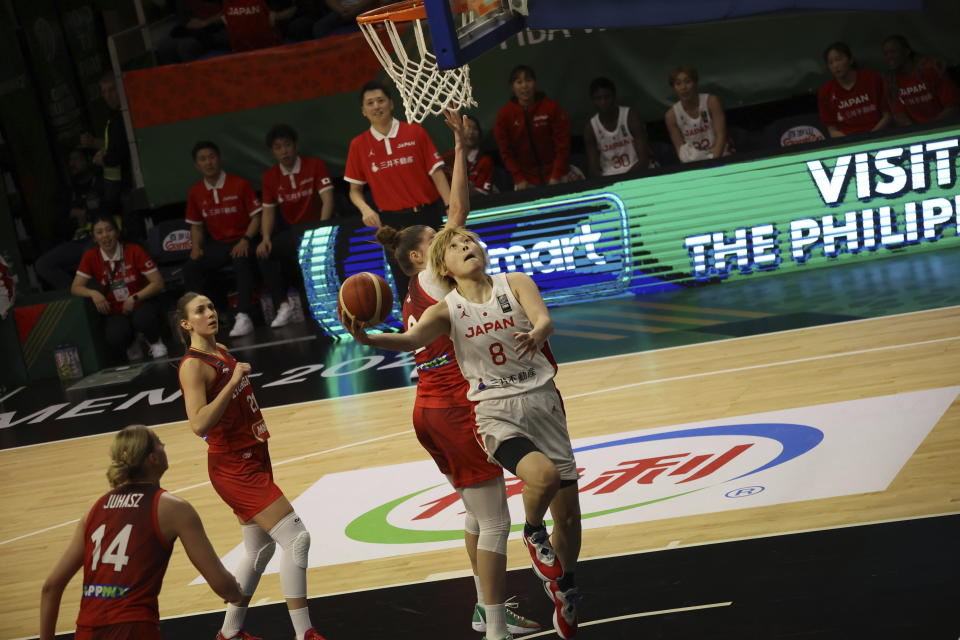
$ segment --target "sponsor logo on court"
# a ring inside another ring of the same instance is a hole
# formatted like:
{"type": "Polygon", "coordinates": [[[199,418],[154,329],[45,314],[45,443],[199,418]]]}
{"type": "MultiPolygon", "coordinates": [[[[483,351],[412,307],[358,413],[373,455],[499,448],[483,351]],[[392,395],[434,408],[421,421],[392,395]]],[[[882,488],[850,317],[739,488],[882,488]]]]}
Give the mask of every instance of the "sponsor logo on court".
{"type": "MultiPolygon", "coordinates": [[[[616,526],[689,516],[708,517],[712,513],[884,491],[958,395],[960,387],[948,387],[648,429],[639,424],[631,431],[573,441],[581,478],[578,485],[584,528],[616,526]]],[[[311,545],[309,563],[313,567],[440,550],[462,546],[464,509],[458,497],[430,459],[414,462],[324,475],[292,503],[314,539],[324,543],[311,545]]],[[[506,484],[514,536],[523,522],[522,481],[509,475],[506,484]]],[[[228,569],[235,566],[243,550],[239,545],[223,559],[228,569]]],[[[266,572],[277,572],[276,560],[272,561],[266,572]]],[[[574,416],[570,426],[574,435],[578,427],[574,416]]]]}

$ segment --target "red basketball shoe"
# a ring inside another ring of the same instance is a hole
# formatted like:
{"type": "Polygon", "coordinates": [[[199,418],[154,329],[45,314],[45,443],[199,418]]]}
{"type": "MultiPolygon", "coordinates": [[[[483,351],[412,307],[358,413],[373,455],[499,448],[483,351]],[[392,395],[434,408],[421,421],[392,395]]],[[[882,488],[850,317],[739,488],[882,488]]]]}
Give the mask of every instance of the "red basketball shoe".
{"type": "Polygon", "coordinates": [[[555,630],[560,637],[566,640],[576,635],[578,626],[578,615],[577,608],[582,597],[577,587],[575,586],[561,592],[556,581],[549,581],[544,584],[545,591],[554,603],[553,625],[555,630]]]}
{"type": "Polygon", "coordinates": [[[524,531],[522,540],[530,555],[534,572],[545,582],[558,580],[563,574],[563,569],[560,561],[550,543],[546,528],[535,531],[529,538],[524,531]]]}

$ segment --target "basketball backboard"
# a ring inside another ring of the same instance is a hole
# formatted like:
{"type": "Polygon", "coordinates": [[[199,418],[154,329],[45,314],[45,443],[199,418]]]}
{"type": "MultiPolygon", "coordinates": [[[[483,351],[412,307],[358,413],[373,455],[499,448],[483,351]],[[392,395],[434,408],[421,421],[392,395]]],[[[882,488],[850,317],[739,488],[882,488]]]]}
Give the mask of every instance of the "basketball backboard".
{"type": "Polygon", "coordinates": [[[517,33],[523,28],[526,0],[424,0],[437,67],[443,70],[463,66],[482,53],[517,33]]]}

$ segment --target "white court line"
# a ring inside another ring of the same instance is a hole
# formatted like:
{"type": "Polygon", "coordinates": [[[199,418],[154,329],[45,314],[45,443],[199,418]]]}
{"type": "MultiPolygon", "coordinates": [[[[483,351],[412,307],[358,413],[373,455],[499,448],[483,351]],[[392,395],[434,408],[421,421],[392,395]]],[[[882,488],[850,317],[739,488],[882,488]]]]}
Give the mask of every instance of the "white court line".
{"type": "MultiPolygon", "coordinates": [[[[577,623],[579,628],[630,619],[701,610],[729,606],[734,603],[731,601],[723,602],[670,609],[637,613],[577,623]]],[[[522,636],[521,637],[525,639],[529,639],[549,636],[557,633],[552,629],[522,636]]]]}
{"type": "Polygon", "coordinates": [[[21,386],[7,394],[1,398],[0,399],[0,403],[1,403],[12,397],[25,388],[25,386],[21,386]]]}
{"type": "Polygon", "coordinates": [[[855,355],[870,353],[957,340],[960,340],[960,335],[948,337],[897,345],[893,345],[835,353],[790,360],[705,372],[665,378],[660,378],[621,385],[598,390],[568,395],[564,395],[564,400],[584,397],[641,386],[709,376],[739,372],[757,369],[774,367],[855,355]]]}
{"type": "MultiPolygon", "coordinates": [[[[741,371],[834,358],[850,355],[903,348],[960,339],[960,335],[945,338],[844,352],[788,361],[768,363],[724,370],[704,372],[683,376],[655,379],[566,396],[565,399],[572,399],[635,387],[639,386],[741,371]]],[[[277,466],[319,455],[410,433],[410,431],[403,431],[371,439],[316,452],[274,463],[277,466]]],[[[5,544],[77,522],[77,519],[0,542],[0,546],[5,544]]],[[[208,481],[171,491],[175,493],[207,485],[208,481]]],[[[309,402],[321,402],[340,398],[328,398],[309,402]]],[[[370,393],[381,393],[397,390],[390,389],[370,393]]],[[[100,436],[107,434],[93,434],[100,436]]],[[[269,407],[272,409],[280,407],[269,407]]]]}
{"type": "MultiPolygon", "coordinates": [[[[826,327],[854,324],[954,309],[960,309],[960,304],[951,306],[845,321],[813,326],[734,337],[695,343],[593,358],[559,363],[563,366],[596,362],[607,360],[697,347],[757,338],[803,331],[812,331],[826,327]]],[[[269,410],[293,407],[310,404],[351,399],[371,395],[415,390],[416,385],[379,390],[344,396],[340,396],[261,407],[269,410]]],[[[0,455],[7,451],[58,444],[76,440],[110,435],[114,432],[105,432],[24,445],[0,449],[0,455]]],[[[163,427],[183,423],[187,420],[147,425],[152,428],[163,427]]],[[[771,367],[777,363],[770,363],[771,367]]]]}

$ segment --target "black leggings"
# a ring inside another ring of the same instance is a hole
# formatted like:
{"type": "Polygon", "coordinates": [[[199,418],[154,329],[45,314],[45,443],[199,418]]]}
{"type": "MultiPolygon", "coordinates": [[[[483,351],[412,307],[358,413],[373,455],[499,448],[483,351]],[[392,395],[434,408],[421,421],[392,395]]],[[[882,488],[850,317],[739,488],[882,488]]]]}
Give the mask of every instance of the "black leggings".
{"type": "Polygon", "coordinates": [[[104,315],[104,330],[106,342],[115,356],[120,357],[124,355],[124,351],[133,341],[136,332],[142,333],[151,344],[159,340],[163,319],[163,311],[158,298],[152,298],[139,304],[130,315],[116,314],[104,315]]]}

